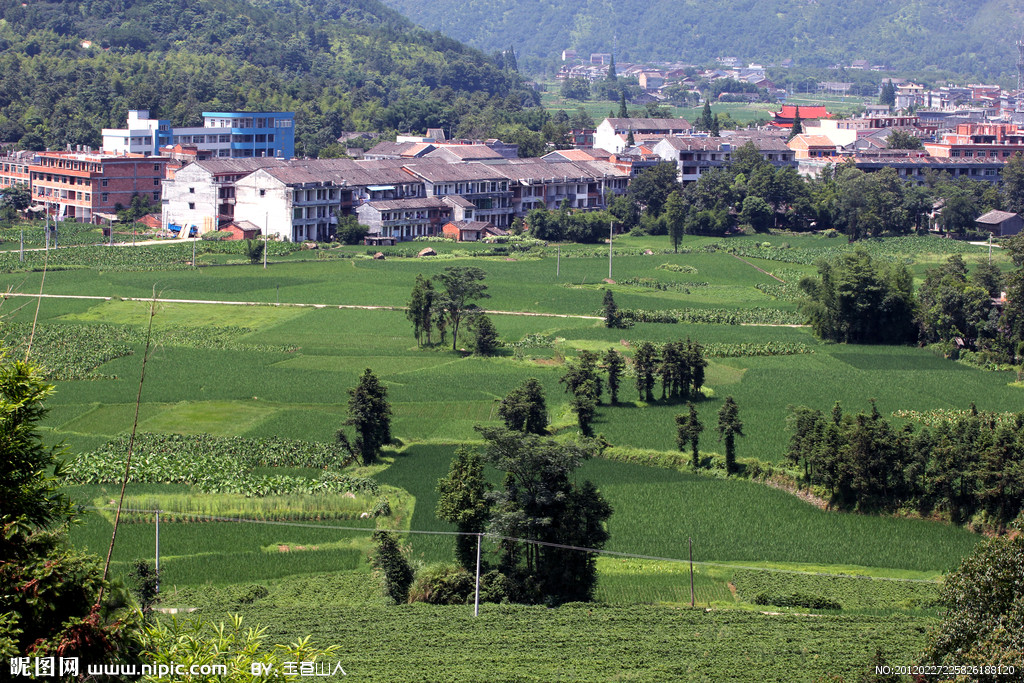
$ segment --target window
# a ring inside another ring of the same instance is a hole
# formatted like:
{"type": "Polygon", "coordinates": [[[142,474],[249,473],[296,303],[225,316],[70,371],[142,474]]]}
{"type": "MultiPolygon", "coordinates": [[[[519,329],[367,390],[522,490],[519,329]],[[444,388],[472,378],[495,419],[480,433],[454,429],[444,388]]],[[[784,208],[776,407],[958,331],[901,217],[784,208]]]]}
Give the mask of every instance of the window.
{"type": "Polygon", "coordinates": [[[159,178],[154,178],[153,181],[153,185],[155,186],[159,186],[160,182],[159,178]]]}
{"type": "Polygon", "coordinates": [[[189,202],[191,203],[188,203],[189,210],[195,210],[195,203],[193,202],[189,202]]]}
{"type": "Polygon", "coordinates": [[[153,192],[153,199],[155,200],[159,200],[160,198],[160,193],[158,192],[153,192]]]}
{"type": "Polygon", "coordinates": [[[102,179],[101,182],[101,186],[103,187],[107,187],[108,185],[108,179],[102,179]]]}
{"type": "Polygon", "coordinates": [[[264,189],[260,189],[259,192],[259,196],[264,198],[266,190],[264,189]]]}
{"type": "Polygon", "coordinates": [[[193,187],[189,187],[189,193],[195,194],[195,188],[193,187]]]}
{"type": "Polygon", "coordinates": [[[160,169],[160,165],[158,164],[154,164],[153,166],[153,170],[155,171],[159,171],[160,169]]]}
{"type": "Polygon", "coordinates": [[[108,193],[101,193],[101,202],[105,204],[106,203],[108,203],[108,193]]]}

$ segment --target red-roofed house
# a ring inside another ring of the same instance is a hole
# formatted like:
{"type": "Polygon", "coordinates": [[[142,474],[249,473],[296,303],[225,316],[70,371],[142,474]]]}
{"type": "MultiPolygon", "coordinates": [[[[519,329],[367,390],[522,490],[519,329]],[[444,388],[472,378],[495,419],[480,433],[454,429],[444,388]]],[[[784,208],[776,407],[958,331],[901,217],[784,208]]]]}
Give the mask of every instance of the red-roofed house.
{"type": "Polygon", "coordinates": [[[771,112],[772,117],[771,124],[773,126],[783,128],[791,128],[798,112],[801,120],[827,118],[831,118],[832,114],[828,113],[824,105],[783,105],[781,112],[771,112]]]}
{"type": "Polygon", "coordinates": [[[837,146],[829,137],[822,135],[801,134],[796,136],[787,143],[789,148],[794,151],[796,159],[805,159],[832,156],[836,153],[837,146]]]}

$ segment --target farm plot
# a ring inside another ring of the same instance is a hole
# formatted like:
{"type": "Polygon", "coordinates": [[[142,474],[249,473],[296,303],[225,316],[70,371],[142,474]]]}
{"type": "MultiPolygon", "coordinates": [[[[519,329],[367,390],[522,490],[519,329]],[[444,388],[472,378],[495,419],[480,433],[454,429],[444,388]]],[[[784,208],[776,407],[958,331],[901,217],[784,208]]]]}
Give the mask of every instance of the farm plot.
{"type": "MultiPolygon", "coordinates": [[[[701,561],[785,562],[891,568],[931,572],[953,568],[979,539],[963,529],[932,522],[824,512],[785,493],[745,481],[719,479],[597,459],[584,464],[578,475],[593,480],[615,511],[609,523],[609,550],[670,558],[686,558],[688,539],[694,539],[694,559],[701,561]]],[[[416,529],[449,531],[453,528],[435,518],[437,479],[446,475],[454,446],[411,446],[376,478],[381,482],[407,490],[417,501],[411,525],[416,529]]],[[[415,553],[426,561],[451,561],[453,542],[448,538],[418,537],[411,539],[415,553]]]]}
{"type": "MultiPolygon", "coordinates": [[[[311,605],[303,608],[266,606],[261,598],[231,610],[241,613],[247,625],[264,624],[271,642],[290,642],[309,633],[317,646],[342,645],[338,658],[349,676],[372,681],[429,681],[445,682],[506,680],[529,681],[686,681],[695,680],[770,681],[823,680],[832,675],[854,681],[868,670],[876,647],[882,647],[891,662],[913,662],[924,645],[927,630],[937,622],[933,619],[893,616],[832,616],[768,615],[735,610],[704,611],[663,607],[570,605],[559,608],[483,605],[478,619],[467,606],[341,607],[311,605]]],[[[209,610],[205,616],[223,620],[227,610],[209,610]]]]}

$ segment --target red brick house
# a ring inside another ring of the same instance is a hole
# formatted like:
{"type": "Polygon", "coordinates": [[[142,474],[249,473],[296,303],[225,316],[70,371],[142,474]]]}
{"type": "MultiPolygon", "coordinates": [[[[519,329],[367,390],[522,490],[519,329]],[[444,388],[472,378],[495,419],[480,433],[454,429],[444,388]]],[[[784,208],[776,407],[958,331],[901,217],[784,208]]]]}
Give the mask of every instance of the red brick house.
{"type": "Polygon", "coordinates": [[[255,239],[262,234],[260,227],[248,221],[241,220],[239,221],[232,221],[221,227],[219,231],[228,233],[230,234],[222,239],[226,240],[244,240],[255,239]]]}
{"type": "Polygon", "coordinates": [[[44,206],[49,214],[60,220],[68,219],[86,223],[97,223],[100,213],[113,214],[120,208],[130,206],[133,197],[138,195],[154,202],[160,202],[162,189],[161,185],[169,158],[135,154],[120,155],[90,152],[66,152],[39,152],[29,167],[33,203],[44,206]]]}

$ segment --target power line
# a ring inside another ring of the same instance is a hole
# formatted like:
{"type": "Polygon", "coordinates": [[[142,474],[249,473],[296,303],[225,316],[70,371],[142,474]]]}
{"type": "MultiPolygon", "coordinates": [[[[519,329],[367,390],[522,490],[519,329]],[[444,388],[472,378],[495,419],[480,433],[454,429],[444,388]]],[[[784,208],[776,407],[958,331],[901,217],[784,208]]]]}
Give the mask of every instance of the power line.
{"type": "MultiPolygon", "coordinates": [[[[261,524],[275,526],[347,531],[370,533],[377,531],[387,531],[397,534],[449,536],[470,536],[484,538],[494,541],[510,541],[607,556],[684,564],[690,563],[687,559],[656,556],[571,545],[486,533],[405,529],[382,529],[324,524],[250,519],[242,517],[225,517],[198,513],[177,513],[216,522],[261,524]]],[[[831,577],[849,579],[873,580],[914,583],[941,584],[939,580],[870,576],[866,575],[802,571],[795,569],[787,569],[734,564],[727,562],[701,561],[693,560],[692,565],[770,572],[795,575],[831,577]]],[[[122,511],[153,514],[169,512],[164,510],[122,508],[122,511]]],[[[98,510],[113,510],[113,507],[82,506],[83,509],[98,510]]]]}

